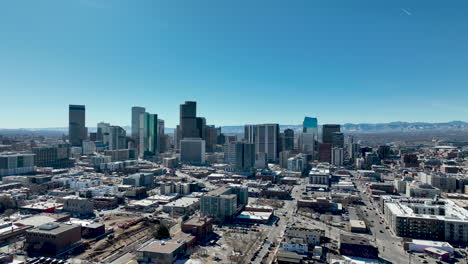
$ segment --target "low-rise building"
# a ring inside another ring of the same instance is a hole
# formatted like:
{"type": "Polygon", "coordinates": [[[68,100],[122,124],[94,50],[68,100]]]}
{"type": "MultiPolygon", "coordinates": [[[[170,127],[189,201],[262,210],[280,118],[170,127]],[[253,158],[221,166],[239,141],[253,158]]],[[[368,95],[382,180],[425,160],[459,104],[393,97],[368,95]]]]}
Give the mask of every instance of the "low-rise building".
{"type": "Polygon", "coordinates": [[[28,252],[44,254],[51,255],[55,255],[70,247],[72,245],[80,241],[81,239],[81,229],[79,225],[72,225],[60,223],[48,223],[32,229],[26,230],[26,248],[28,252]]]}
{"type": "Polygon", "coordinates": [[[65,196],[67,197],[63,197],[63,204],[64,202],[63,210],[70,213],[75,214],[73,215],[85,216],[93,214],[94,207],[94,203],[92,199],[83,198],[75,196],[65,196]]]}
{"type": "Polygon", "coordinates": [[[341,255],[361,257],[364,258],[377,259],[379,253],[378,248],[374,246],[372,242],[368,239],[364,237],[360,236],[354,236],[342,234],[340,236],[340,253],[341,255]]]}
{"type": "Polygon", "coordinates": [[[163,211],[167,213],[175,214],[180,215],[189,215],[199,208],[200,204],[200,198],[183,197],[179,199],[169,203],[163,205],[163,211]]]}
{"type": "Polygon", "coordinates": [[[209,238],[212,234],[213,230],[213,224],[212,226],[213,219],[205,217],[202,217],[196,216],[182,223],[181,228],[182,232],[188,233],[196,237],[197,241],[203,241],[209,239],[209,238]]]}

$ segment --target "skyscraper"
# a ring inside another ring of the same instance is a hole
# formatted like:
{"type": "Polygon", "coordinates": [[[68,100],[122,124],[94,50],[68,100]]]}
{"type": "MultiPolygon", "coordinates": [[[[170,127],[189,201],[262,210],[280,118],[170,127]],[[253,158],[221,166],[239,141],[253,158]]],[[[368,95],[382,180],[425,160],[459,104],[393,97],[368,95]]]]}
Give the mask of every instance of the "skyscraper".
{"type": "Polygon", "coordinates": [[[103,144],[108,145],[109,143],[110,124],[111,123],[107,123],[101,122],[97,124],[97,140],[103,142],[103,144]]]}
{"type": "Polygon", "coordinates": [[[294,150],[294,130],[290,129],[285,129],[284,132],[284,139],[283,150],[288,150],[290,151],[294,150]]]}
{"type": "Polygon", "coordinates": [[[145,120],[147,125],[146,130],[146,135],[148,138],[148,144],[145,149],[146,154],[153,156],[157,154],[158,152],[158,136],[159,132],[158,127],[158,115],[156,114],[150,114],[146,116],[149,120],[145,120]]]}
{"type": "Polygon", "coordinates": [[[279,124],[260,124],[256,125],[255,134],[256,134],[255,141],[255,147],[256,153],[265,153],[267,156],[267,161],[271,162],[275,162],[278,160],[279,150],[279,146],[278,142],[279,138],[279,124]]]}
{"type": "Polygon", "coordinates": [[[332,147],[335,148],[344,148],[344,134],[340,132],[335,132],[333,133],[332,134],[332,147]]]}
{"type": "Polygon", "coordinates": [[[158,152],[158,136],[159,132],[158,127],[158,114],[151,114],[146,112],[141,114],[140,115],[140,137],[139,144],[140,154],[139,152],[140,157],[145,156],[155,156],[158,152]]]}
{"type": "Polygon", "coordinates": [[[320,143],[319,146],[319,161],[322,162],[326,162],[331,163],[331,154],[332,148],[331,143],[320,143]]]}
{"type": "Polygon", "coordinates": [[[145,113],[145,108],[136,106],[134,106],[133,108],[132,106],[132,111],[131,130],[131,137],[135,140],[137,148],[138,150],[140,139],[139,140],[140,135],[140,117],[142,113],[145,113]]]}
{"type": "Polygon", "coordinates": [[[83,142],[87,137],[87,130],[85,126],[85,105],[69,105],[69,141],[72,146],[77,146],[81,147],[83,142]]]}
{"type": "Polygon", "coordinates": [[[307,115],[304,119],[303,124],[303,133],[313,133],[317,134],[318,132],[318,122],[317,118],[311,117],[307,117],[307,115]]]}
{"type": "Polygon", "coordinates": [[[332,148],[331,163],[332,164],[336,166],[342,166],[344,161],[344,149],[342,148],[332,148]]]}
{"type": "Polygon", "coordinates": [[[108,149],[111,150],[127,149],[126,142],[126,132],[122,127],[118,126],[110,126],[109,137],[109,142],[108,149]]]}
{"type": "Polygon", "coordinates": [[[158,119],[158,150],[160,153],[164,153],[167,149],[166,143],[165,132],[165,124],[164,120],[160,119],[158,119]]]}
{"type": "Polygon", "coordinates": [[[217,130],[215,126],[211,125],[212,126],[207,126],[205,127],[206,135],[205,133],[206,151],[209,152],[214,152],[217,140],[217,130]]]}
{"type": "Polygon", "coordinates": [[[328,143],[332,144],[333,142],[333,133],[338,132],[340,132],[340,125],[336,124],[327,124],[323,125],[322,139],[322,143],[328,143]]]}
{"type": "Polygon", "coordinates": [[[181,162],[193,164],[201,164],[205,163],[205,141],[200,138],[186,138],[181,140],[180,145],[181,143],[180,152],[180,158],[181,162]]]}
{"type": "Polygon", "coordinates": [[[255,143],[256,135],[256,125],[245,125],[244,128],[244,141],[246,141],[248,143],[255,143]]]}
{"type": "Polygon", "coordinates": [[[300,148],[301,152],[305,154],[312,155],[312,159],[315,159],[316,148],[316,144],[318,137],[318,123],[317,118],[309,117],[305,116],[303,123],[303,130],[301,135],[300,136],[300,148]]]}
{"type": "Polygon", "coordinates": [[[199,119],[197,123],[196,111],[196,102],[192,101],[186,101],[185,103],[180,105],[180,123],[181,135],[181,139],[188,138],[199,138],[200,136],[200,132],[198,129],[197,124],[198,123],[202,122],[199,119]]]}
{"type": "Polygon", "coordinates": [[[235,164],[238,169],[245,170],[249,170],[253,168],[255,163],[255,146],[253,143],[237,142],[233,144],[235,144],[235,164]]]}

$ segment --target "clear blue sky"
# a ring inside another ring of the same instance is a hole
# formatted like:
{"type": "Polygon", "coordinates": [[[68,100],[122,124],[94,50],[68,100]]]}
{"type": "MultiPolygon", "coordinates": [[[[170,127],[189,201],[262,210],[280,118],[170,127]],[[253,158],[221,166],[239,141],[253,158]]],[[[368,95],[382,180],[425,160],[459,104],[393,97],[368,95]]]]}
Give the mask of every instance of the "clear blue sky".
{"type": "Polygon", "coordinates": [[[130,125],[130,108],[135,105],[142,106],[166,120],[166,127],[174,127],[178,122],[179,104],[187,100],[197,100],[199,116],[207,117],[207,124],[226,125],[241,125],[247,123],[276,122],[284,124],[299,124],[305,115],[318,117],[320,123],[468,120],[468,1],[322,0],[238,0],[234,1],[214,0],[108,0],[12,0],[0,2],[0,128],[68,126],[67,104],[85,104],[87,108],[87,126],[95,126],[100,120],[119,125],[130,125]]]}

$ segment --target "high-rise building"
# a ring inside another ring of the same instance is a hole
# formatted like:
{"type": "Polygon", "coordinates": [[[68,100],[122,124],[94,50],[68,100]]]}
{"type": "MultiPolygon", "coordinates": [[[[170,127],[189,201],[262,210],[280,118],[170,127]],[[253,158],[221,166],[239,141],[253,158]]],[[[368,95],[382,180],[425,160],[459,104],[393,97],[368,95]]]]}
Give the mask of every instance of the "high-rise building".
{"type": "Polygon", "coordinates": [[[320,143],[319,146],[319,161],[322,162],[326,162],[330,163],[331,161],[331,150],[332,148],[331,143],[320,143]]]}
{"type": "Polygon", "coordinates": [[[332,144],[333,142],[333,133],[338,132],[340,132],[340,125],[334,124],[324,124],[322,128],[322,143],[328,143],[332,144]]]}
{"type": "Polygon", "coordinates": [[[102,141],[104,145],[108,145],[109,143],[110,124],[108,123],[101,122],[97,124],[97,141],[102,141]]]}
{"type": "MultiPolygon", "coordinates": [[[[38,167],[64,168],[73,166],[74,160],[69,158],[71,157],[70,148],[70,144],[59,144],[56,146],[52,146],[36,147],[32,148],[32,152],[36,155],[34,161],[34,165],[38,167]]],[[[85,145],[86,141],[83,142],[85,145]]]]}
{"type": "Polygon", "coordinates": [[[302,133],[299,138],[300,145],[300,151],[305,154],[310,155],[312,159],[315,159],[316,148],[318,137],[318,123],[317,118],[309,117],[305,117],[303,123],[303,129],[302,133]]]}
{"type": "Polygon", "coordinates": [[[306,157],[303,155],[297,155],[294,157],[290,157],[287,161],[287,169],[291,171],[297,172],[301,172],[305,169],[307,161],[306,157]]]}
{"type": "Polygon", "coordinates": [[[158,114],[151,114],[146,112],[141,114],[140,115],[140,130],[139,151],[140,149],[139,156],[142,157],[147,157],[157,155],[159,144],[158,146],[159,133],[158,124],[159,126],[158,114]]]}
{"type": "Polygon", "coordinates": [[[158,127],[158,115],[156,114],[150,114],[144,117],[149,119],[145,120],[146,123],[146,128],[145,126],[147,139],[148,144],[145,149],[145,153],[148,155],[153,156],[157,154],[158,152],[158,136],[159,132],[158,127]]]}
{"type": "Polygon", "coordinates": [[[288,160],[289,158],[294,156],[292,152],[290,151],[284,150],[286,151],[281,151],[279,154],[279,166],[282,168],[287,168],[288,164],[288,160]]]}
{"type": "Polygon", "coordinates": [[[227,143],[223,145],[224,158],[224,162],[228,163],[229,164],[235,164],[236,160],[236,142],[227,142],[227,143]]]}
{"type": "Polygon", "coordinates": [[[193,164],[201,164],[205,163],[205,141],[200,138],[186,138],[181,140],[180,157],[181,162],[193,164]]]}
{"type": "Polygon", "coordinates": [[[196,102],[192,101],[186,101],[185,103],[180,105],[180,123],[181,135],[181,139],[188,138],[199,138],[201,133],[200,132],[197,125],[202,121],[200,120],[197,121],[196,110],[196,102]]]}
{"type": "Polygon", "coordinates": [[[278,145],[279,137],[279,124],[260,124],[256,126],[255,132],[256,136],[255,139],[256,153],[265,153],[267,156],[267,161],[271,162],[275,162],[278,160],[279,150],[279,143],[278,145]]]}
{"type": "Polygon", "coordinates": [[[205,127],[206,135],[205,133],[206,151],[209,152],[214,152],[217,140],[217,130],[215,126],[207,126],[205,127]]]}
{"type": "Polygon", "coordinates": [[[390,146],[386,145],[382,145],[378,148],[377,152],[380,159],[386,159],[390,156],[391,150],[390,146]]]}
{"type": "Polygon", "coordinates": [[[180,125],[177,125],[174,132],[174,148],[178,150],[180,150],[180,142],[182,138],[182,133],[180,125]]]}
{"type": "Polygon", "coordinates": [[[332,147],[337,148],[344,148],[344,134],[340,132],[335,132],[333,133],[332,134],[332,147]]]}
{"type": "Polygon", "coordinates": [[[136,145],[138,150],[139,146],[138,142],[140,141],[139,136],[140,138],[140,118],[141,114],[145,113],[145,108],[143,107],[134,106],[133,108],[132,106],[132,111],[131,130],[131,136],[137,143],[136,145]]]}
{"type": "Polygon", "coordinates": [[[248,143],[255,143],[256,137],[256,125],[245,125],[244,128],[244,141],[246,141],[248,143]]]}
{"type": "Polygon", "coordinates": [[[301,137],[300,143],[301,141],[301,152],[305,154],[312,155],[312,159],[316,158],[315,157],[316,141],[316,134],[312,133],[302,133],[300,139],[301,137]]]}
{"type": "Polygon", "coordinates": [[[303,123],[303,133],[313,133],[317,135],[318,133],[318,122],[317,118],[309,117],[305,117],[303,123]]]}
{"type": "Polygon", "coordinates": [[[196,128],[198,132],[198,137],[202,138],[202,139],[206,140],[206,119],[203,117],[197,117],[196,120],[196,128]]]}
{"type": "Polygon", "coordinates": [[[248,202],[248,191],[246,187],[237,186],[233,187],[222,187],[213,191],[209,192],[200,199],[200,210],[202,215],[214,218],[219,220],[223,220],[229,218],[233,216],[241,210],[248,202]]]}
{"type": "Polygon", "coordinates": [[[126,142],[126,132],[122,127],[118,126],[110,126],[109,137],[109,142],[108,149],[111,150],[127,149],[126,142]]]}
{"type": "Polygon", "coordinates": [[[251,143],[237,142],[234,143],[235,147],[235,164],[237,168],[238,169],[245,170],[249,170],[253,168],[255,164],[255,145],[251,143]]]}
{"type": "Polygon", "coordinates": [[[344,162],[344,149],[342,148],[332,148],[332,152],[331,163],[332,164],[336,166],[342,166],[344,162]]]}
{"type": "Polygon", "coordinates": [[[167,151],[167,145],[165,133],[165,124],[164,120],[160,119],[158,119],[158,151],[159,153],[163,153],[167,151]]]}
{"type": "Polygon", "coordinates": [[[294,150],[294,130],[292,129],[285,129],[284,132],[284,138],[283,149],[281,150],[287,150],[291,151],[294,150]]]}
{"type": "Polygon", "coordinates": [[[34,164],[35,156],[34,154],[20,153],[0,153],[0,176],[6,176],[13,175],[30,173],[34,171],[34,164]]]}
{"type": "Polygon", "coordinates": [[[85,125],[85,105],[69,105],[69,141],[72,146],[77,146],[81,147],[83,142],[87,137],[87,129],[85,125]]]}

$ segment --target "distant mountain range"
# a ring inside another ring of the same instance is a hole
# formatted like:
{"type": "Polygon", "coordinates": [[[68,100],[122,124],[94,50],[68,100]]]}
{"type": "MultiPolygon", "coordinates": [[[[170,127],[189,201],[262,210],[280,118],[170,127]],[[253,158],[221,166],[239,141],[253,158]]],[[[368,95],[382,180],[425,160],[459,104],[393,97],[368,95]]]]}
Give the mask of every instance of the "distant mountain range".
{"type": "MultiPolygon", "coordinates": [[[[468,122],[458,121],[450,121],[452,122],[437,123],[415,122],[396,122],[372,124],[366,123],[355,124],[347,123],[342,125],[342,131],[346,133],[366,133],[413,132],[436,131],[442,131],[446,130],[451,131],[468,131],[468,122]]],[[[0,129],[0,134],[68,134],[68,127],[56,127],[54,128],[31,128],[9,129],[0,129]]],[[[230,134],[239,134],[244,133],[244,128],[243,124],[238,126],[222,126],[223,133],[230,134]]],[[[303,125],[280,125],[280,129],[282,130],[290,128],[296,131],[301,131],[303,125]]],[[[165,132],[170,134],[174,132],[174,128],[165,128],[165,132]]],[[[122,126],[129,134],[130,132],[130,126],[122,126]]],[[[90,132],[95,132],[96,128],[94,127],[88,128],[90,132]]]]}
{"type": "MultiPolygon", "coordinates": [[[[346,133],[371,133],[394,132],[405,132],[428,131],[439,131],[448,130],[452,131],[457,130],[464,131],[468,131],[468,122],[458,121],[451,121],[453,122],[437,123],[413,122],[400,122],[380,123],[376,124],[364,123],[357,124],[347,123],[342,125],[342,131],[346,133]]],[[[222,128],[224,133],[243,133],[244,127],[242,126],[223,126],[222,128]]],[[[302,125],[280,125],[280,129],[282,130],[290,128],[298,132],[302,130],[302,125]]]]}

